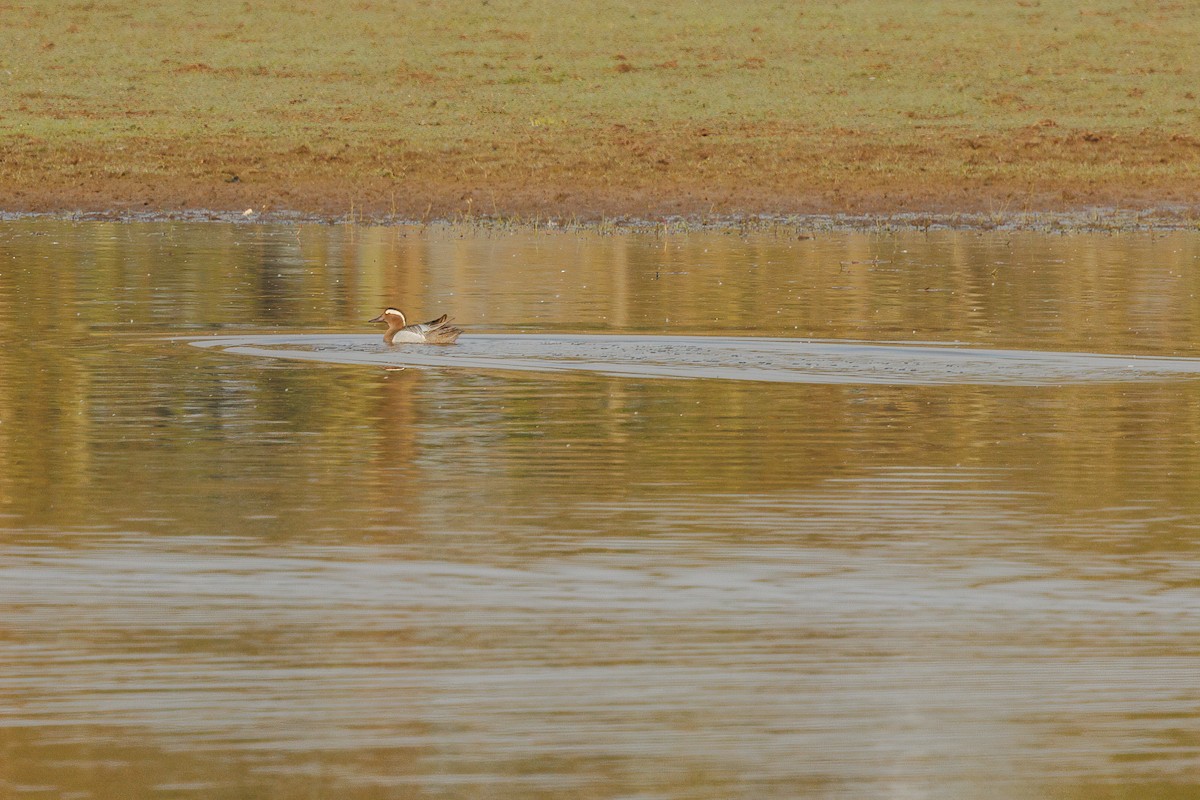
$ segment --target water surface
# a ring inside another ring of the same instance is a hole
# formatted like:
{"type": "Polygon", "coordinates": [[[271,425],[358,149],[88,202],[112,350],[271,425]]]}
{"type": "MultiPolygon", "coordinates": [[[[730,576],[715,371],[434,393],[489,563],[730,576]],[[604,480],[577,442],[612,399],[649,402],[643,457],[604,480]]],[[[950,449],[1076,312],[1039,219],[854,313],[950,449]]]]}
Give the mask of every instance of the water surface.
{"type": "Polygon", "coordinates": [[[1200,398],[1190,359],[1200,358],[1200,235],[830,234],[811,240],[707,234],[671,237],[288,226],[15,222],[0,224],[0,795],[18,797],[301,797],[994,798],[1193,797],[1200,788],[1200,584],[1200,398]],[[421,318],[450,311],[468,331],[460,348],[413,352],[385,348],[366,319],[391,303],[421,318]]]}
{"type": "Polygon", "coordinates": [[[214,336],[190,339],[189,344],[233,354],[347,365],[369,365],[392,369],[415,367],[455,368],[475,372],[590,372],[619,377],[741,380],[762,382],[889,385],[972,384],[997,385],[1060,385],[1079,382],[1189,379],[1200,377],[1200,359],[987,349],[954,346],[771,338],[670,335],[475,333],[451,347],[432,347],[419,343],[386,345],[378,336],[313,334],[214,336]]]}

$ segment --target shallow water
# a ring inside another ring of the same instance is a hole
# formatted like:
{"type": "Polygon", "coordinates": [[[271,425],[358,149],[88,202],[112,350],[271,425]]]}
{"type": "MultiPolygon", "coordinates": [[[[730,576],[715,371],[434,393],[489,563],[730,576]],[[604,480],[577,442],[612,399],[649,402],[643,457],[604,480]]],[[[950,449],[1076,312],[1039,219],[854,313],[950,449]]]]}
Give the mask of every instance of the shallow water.
{"type": "Polygon", "coordinates": [[[1200,235],[832,234],[809,240],[706,234],[672,237],[284,226],[15,222],[0,223],[0,797],[601,797],[1190,798],[1200,790],[1200,583],[1200,388],[1191,359],[1200,358],[1200,235]],[[458,348],[386,348],[364,320],[393,303],[422,318],[450,311],[469,332],[458,348]]]}

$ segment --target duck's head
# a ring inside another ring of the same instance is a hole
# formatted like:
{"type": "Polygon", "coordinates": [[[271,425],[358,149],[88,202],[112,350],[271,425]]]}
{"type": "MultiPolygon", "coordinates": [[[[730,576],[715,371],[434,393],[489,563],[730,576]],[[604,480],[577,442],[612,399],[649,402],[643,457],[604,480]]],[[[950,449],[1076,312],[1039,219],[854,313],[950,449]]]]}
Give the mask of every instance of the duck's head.
{"type": "Polygon", "coordinates": [[[405,317],[403,313],[394,307],[388,307],[378,316],[367,321],[372,323],[381,322],[387,323],[389,327],[398,328],[404,327],[406,323],[405,317]]]}

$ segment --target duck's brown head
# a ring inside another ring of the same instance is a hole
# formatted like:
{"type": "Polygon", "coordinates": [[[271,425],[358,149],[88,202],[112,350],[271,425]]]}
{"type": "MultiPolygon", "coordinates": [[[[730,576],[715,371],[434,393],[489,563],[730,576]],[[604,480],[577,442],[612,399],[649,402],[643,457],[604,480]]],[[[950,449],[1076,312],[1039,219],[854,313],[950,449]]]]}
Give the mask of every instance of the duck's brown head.
{"type": "Polygon", "coordinates": [[[370,323],[383,322],[388,324],[390,328],[401,328],[406,326],[406,320],[404,314],[394,307],[389,307],[376,317],[369,320],[370,323]]]}

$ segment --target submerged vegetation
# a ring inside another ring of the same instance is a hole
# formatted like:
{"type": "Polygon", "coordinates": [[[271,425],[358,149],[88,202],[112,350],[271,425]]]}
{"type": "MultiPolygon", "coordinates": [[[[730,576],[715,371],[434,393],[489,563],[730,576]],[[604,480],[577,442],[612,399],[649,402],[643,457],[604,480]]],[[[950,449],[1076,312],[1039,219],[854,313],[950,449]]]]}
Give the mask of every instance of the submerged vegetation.
{"type": "Polygon", "coordinates": [[[1014,4],[935,2],[740,3],[720,8],[693,0],[652,7],[625,1],[547,4],[515,0],[424,2],[336,0],[299,9],[285,2],[154,0],[143,4],[17,2],[0,15],[1,186],[9,210],[97,208],[288,208],[313,213],[426,218],[533,215],[552,218],[833,212],[968,211],[987,216],[1098,205],[1134,207],[1189,203],[1200,183],[1200,136],[1196,136],[1200,63],[1193,56],[1200,20],[1185,4],[1104,0],[1084,6],[1059,0],[1019,0],[1014,4]]]}

